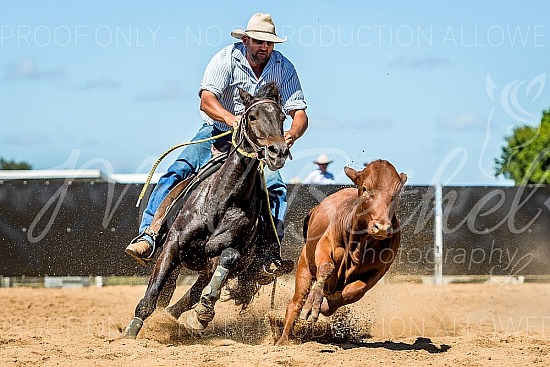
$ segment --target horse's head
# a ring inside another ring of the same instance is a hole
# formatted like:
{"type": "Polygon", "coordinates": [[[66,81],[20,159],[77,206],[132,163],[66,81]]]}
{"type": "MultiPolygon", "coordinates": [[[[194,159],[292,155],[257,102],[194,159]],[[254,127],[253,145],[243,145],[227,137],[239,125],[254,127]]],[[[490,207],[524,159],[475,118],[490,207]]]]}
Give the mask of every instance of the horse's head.
{"type": "Polygon", "coordinates": [[[284,165],[286,160],[290,153],[284,138],[283,123],[285,119],[285,115],[279,104],[279,92],[275,83],[271,82],[261,87],[255,97],[245,91],[239,88],[240,96],[245,106],[245,110],[240,127],[243,142],[243,148],[251,150],[256,153],[259,159],[264,159],[268,167],[272,170],[281,169],[284,165]]]}
{"type": "Polygon", "coordinates": [[[407,180],[406,174],[402,173],[398,174],[393,165],[387,161],[383,160],[376,160],[367,165],[362,171],[357,171],[349,167],[344,168],[345,173],[358,187],[358,199],[360,207],[357,220],[365,221],[367,225],[367,233],[375,238],[380,239],[391,237],[395,229],[392,226],[392,220],[394,216],[398,201],[398,197],[403,186],[407,180]]]}

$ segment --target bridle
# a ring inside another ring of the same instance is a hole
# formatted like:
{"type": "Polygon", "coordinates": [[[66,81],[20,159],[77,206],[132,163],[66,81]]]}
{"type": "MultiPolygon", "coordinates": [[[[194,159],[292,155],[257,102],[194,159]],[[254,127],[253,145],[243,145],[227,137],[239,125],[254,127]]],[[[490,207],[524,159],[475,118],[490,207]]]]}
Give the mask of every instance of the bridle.
{"type": "Polygon", "coordinates": [[[270,103],[274,104],[279,108],[279,104],[275,101],[270,99],[263,99],[253,103],[249,106],[246,109],[242,115],[238,125],[234,130],[232,137],[232,143],[236,150],[242,155],[249,158],[255,158],[264,161],[267,156],[267,146],[261,146],[252,141],[247,132],[248,126],[248,115],[251,109],[256,106],[262,104],[266,103],[270,103]],[[252,153],[244,151],[240,146],[245,140],[251,147],[253,151],[252,153]],[[258,154],[264,149],[264,158],[258,158],[258,154]],[[239,136],[239,142],[236,141],[237,133],[239,136]]]}

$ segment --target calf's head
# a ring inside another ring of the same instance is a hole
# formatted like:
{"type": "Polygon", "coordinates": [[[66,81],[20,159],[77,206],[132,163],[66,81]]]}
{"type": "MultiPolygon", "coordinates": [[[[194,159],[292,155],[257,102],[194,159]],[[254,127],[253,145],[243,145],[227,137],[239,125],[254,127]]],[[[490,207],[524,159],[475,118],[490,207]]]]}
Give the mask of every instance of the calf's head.
{"type": "Polygon", "coordinates": [[[344,167],[345,174],[358,186],[358,208],[355,220],[360,221],[362,225],[359,227],[365,228],[369,235],[377,239],[390,238],[396,229],[392,227],[392,221],[397,205],[400,192],[407,179],[406,174],[397,172],[393,165],[387,161],[383,160],[377,160],[370,163],[361,171],[357,171],[350,167],[344,167]]]}

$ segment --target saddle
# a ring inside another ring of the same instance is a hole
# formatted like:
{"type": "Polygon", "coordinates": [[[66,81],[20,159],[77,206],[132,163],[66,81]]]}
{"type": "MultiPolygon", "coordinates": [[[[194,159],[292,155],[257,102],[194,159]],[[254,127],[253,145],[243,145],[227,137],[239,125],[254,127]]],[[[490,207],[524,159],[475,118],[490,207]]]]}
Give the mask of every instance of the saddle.
{"type": "Polygon", "coordinates": [[[218,170],[223,165],[228,155],[227,151],[213,156],[196,174],[192,175],[176,185],[168,194],[158,207],[148,231],[155,241],[155,247],[163,241],[168,229],[174,222],[177,215],[190,195],[198,186],[204,180],[218,170]]]}

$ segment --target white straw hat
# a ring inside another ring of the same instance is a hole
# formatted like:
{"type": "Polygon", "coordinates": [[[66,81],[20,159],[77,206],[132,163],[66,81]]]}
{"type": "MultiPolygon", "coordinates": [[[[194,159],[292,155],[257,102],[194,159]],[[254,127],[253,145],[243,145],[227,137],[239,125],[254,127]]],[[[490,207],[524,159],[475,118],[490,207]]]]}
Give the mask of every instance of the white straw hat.
{"type": "Polygon", "coordinates": [[[329,164],[333,162],[326,154],[322,154],[317,157],[317,159],[312,163],[319,164],[329,164]]]}
{"type": "Polygon", "coordinates": [[[231,32],[231,36],[241,40],[244,35],[259,40],[277,43],[285,42],[288,38],[281,38],[277,36],[275,30],[275,26],[270,14],[255,13],[250,19],[247,26],[246,30],[238,29],[231,32]]]}

